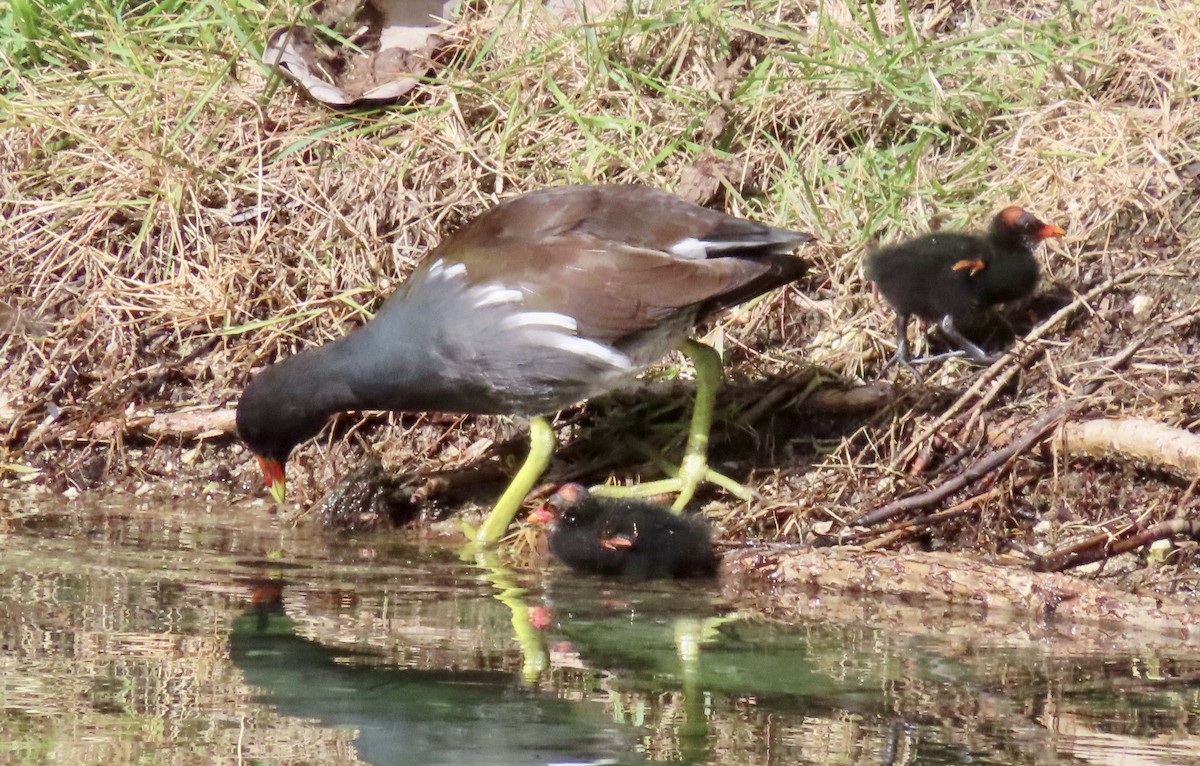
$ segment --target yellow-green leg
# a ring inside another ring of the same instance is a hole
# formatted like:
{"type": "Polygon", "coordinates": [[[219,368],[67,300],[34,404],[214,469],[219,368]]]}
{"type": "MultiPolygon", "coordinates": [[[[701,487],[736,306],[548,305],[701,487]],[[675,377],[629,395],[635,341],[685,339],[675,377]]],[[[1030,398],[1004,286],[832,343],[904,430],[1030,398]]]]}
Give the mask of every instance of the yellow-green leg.
{"type": "Polygon", "coordinates": [[[696,396],[688,438],[678,476],[680,483],[679,493],[672,507],[673,512],[680,512],[692,498],[700,482],[705,479],[708,472],[707,455],[717,392],[721,381],[722,363],[719,353],[708,345],[689,339],[681,347],[682,352],[692,360],[696,376],[696,396]]]}
{"type": "Polygon", "coordinates": [[[592,489],[594,494],[602,496],[645,496],[669,492],[679,492],[671,509],[679,514],[691,499],[700,483],[706,481],[716,484],[743,500],[751,500],[754,491],[708,467],[707,454],[717,391],[721,376],[721,359],[716,350],[690,338],[679,348],[693,363],[696,376],[696,398],[683,459],[674,478],[644,483],[631,487],[598,486],[592,489]]]}
{"type": "Polygon", "coordinates": [[[471,534],[474,543],[481,546],[495,545],[502,538],[525,498],[545,471],[549,463],[555,444],[554,432],[548,420],[541,416],[530,418],[530,451],[526,460],[478,530],[471,534]]]}

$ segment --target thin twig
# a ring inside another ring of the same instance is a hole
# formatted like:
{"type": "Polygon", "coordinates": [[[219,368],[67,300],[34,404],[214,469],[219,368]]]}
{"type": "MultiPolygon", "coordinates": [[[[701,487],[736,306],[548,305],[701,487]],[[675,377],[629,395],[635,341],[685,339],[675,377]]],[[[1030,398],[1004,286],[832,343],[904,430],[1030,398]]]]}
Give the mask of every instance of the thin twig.
{"type": "Polygon", "coordinates": [[[1017,479],[1010,486],[994,487],[943,510],[924,517],[896,522],[849,537],[827,536],[813,543],[814,547],[822,547],[828,545],[861,545],[866,549],[882,548],[910,537],[918,531],[958,518],[974,511],[976,506],[996,498],[1005,493],[1018,490],[1035,481],[1037,476],[1025,476],[1017,479]]]}
{"type": "MultiPolygon", "coordinates": [[[[1103,384],[1103,380],[1089,380],[1077,387],[1079,397],[1059,404],[1047,411],[1018,439],[1008,446],[978,460],[962,473],[939,486],[929,491],[898,500],[854,520],[847,526],[873,526],[910,511],[933,505],[972,482],[1003,466],[1008,460],[1026,449],[1041,437],[1052,423],[1080,405],[1085,398],[1095,393],[1103,384]]],[[[1146,339],[1140,338],[1131,342],[1109,361],[1107,367],[1109,371],[1120,369],[1127,365],[1146,339]]]]}
{"type": "Polygon", "coordinates": [[[977,480],[1000,468],[1014,457],[1020,454],[1041,438],[1061,419],[1080,404],[1080,400],[1068,400],[1046,411],[1022,436],[1007,447],[993,452],[977,461],[960,474],[931,490],[895,501],[850,522],[850,526],[873,526],[893,518],[901,514],[933,505],[977,480]]]}

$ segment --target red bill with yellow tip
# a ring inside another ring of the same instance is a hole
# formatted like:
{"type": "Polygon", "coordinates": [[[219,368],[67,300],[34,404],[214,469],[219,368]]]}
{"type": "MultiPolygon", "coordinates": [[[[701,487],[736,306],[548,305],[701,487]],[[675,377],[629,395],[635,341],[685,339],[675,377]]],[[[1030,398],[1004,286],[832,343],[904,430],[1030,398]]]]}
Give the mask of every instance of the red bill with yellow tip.
{"type": "Polygon", "coordinates": [[[1045,224],[1036,232],[1036,236],[1039,241],[1052,238],[1060,238],[1065,236],[1066,232],[1062,227],[1050,224],[1045,224]]]}
{"type": "Polygon", "coordinates": [[[264,481],[275,501],[281,505],[285,502],[286,492],[286,480],[284,467],[282,463],[266,457],[258,456],[257,458],[261,469],[264,481]]]}

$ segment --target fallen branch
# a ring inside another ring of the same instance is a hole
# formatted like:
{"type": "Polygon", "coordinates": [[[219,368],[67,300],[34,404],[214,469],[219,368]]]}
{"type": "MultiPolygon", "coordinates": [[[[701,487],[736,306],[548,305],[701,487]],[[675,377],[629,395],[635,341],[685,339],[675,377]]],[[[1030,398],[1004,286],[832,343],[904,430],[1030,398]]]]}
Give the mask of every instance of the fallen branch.
{"type": "MultiPolygon", "coordinates": [[[[985,607],[971,614],[972,622],[1012,627],[1014,614],[1036,619],[1037,631],[1060,630],[1065,640],[1098,623],[1117,623],[1128,627],[1130,631],[1106,631],[1103,640],[1108,644],[1131,631],[1140,647],[1158,631],[1176,641],[1183,637],[1193,645],[1200,633],[1200,615],[1186,599],[1124,592],[1108,584],[1062,574],[1036,573],[1019,566],[1000,566],[965,554],[867,551],[854,548],[815,550],[783,545],[761,545],[724,551],[721,567],[721,584],[727,598],[770,603],[772,609],[792,617],[811,615],[814,593],[820,593],[823,618],[832,608],[825,602],[841,594],[849,595],[858,620],[867,601],[863,595],[892,597],[898,600],[881,608],[890,615],[913,604],[921,605],[910,621],[892,620],[890,630],[924,630],[923,618],[936,603],[985,607]]],[[[1030,636],[1028,629],[1019,631],[1024,641],[1030,636]]],[[[930,630],[945,631],[942,623],[930,630]]]]}
{"type": "Polygon", "coordinates": [[[804,411],[834,414],[853,413],[879,409],[894,400],[894,386],[885,380],[846,388],[820,385],[826,381],[818,369],[809,368],[785,377],[736,417],[736,424],[745,427],[751,427],[768,413],[773,412],[783,406],[793,406],[804,411]]]}
{"type": "Polygon", "coordinates": [[[790,398],[802,397],[818,379],[819,371],[812,367],[807,367],[789,374],[774,383],[766,393],[757,398],[755,403],[745,408],[735,419],[739,426],[749,428],[769,412],[774,411],[790,398]]]}
{"type": "Polygon", "coordinates": [[[1200,477],[1200,435],[1155,421],[1142,418],[1120,418],[1116,419],[1100,419],[1067,424],[1061,433],[1061,446],[1067,454],[1099,458],[1110,457],[1114,454],[1147,462],[1157,467],[1168,469],[1188,479],[1200,477]]]}
{"type": "Polygon", "coordinates": [[[799,407],[805,410],[827,413],[851,413],[877,409],[881,408],[892,401],[894,397],[894,387],[884,380],[846,389],[830,388],[821,388],[799,402],[799,407]]]}

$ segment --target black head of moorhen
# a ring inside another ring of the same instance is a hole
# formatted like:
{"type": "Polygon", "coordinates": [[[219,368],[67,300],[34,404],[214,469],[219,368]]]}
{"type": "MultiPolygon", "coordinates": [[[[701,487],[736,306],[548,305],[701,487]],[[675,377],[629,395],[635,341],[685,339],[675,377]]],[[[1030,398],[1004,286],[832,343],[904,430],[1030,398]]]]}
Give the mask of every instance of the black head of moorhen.
{"type": "Polygon", "coordinates": [[[940,322],[941,330],[962,349],[947,356],[964,356],[979,363],[988,363],[995,360],[962,334],[955,324],[975,317],[990,306],[1029,297],[1037,287],[1040,267],[1032,254],[1040,241],[1065,235],[1063,228],[1045,223],[1019,207],[1009,206],[995,216],[987,233],[982,235],[950,232],[935,232],[870,252],[866,258],[865,273],[897,313],[897,350],[887,366],[899,362],[920,379],[912,363],[936,359],[912,360],[907,345],[907,325],[911,315],[940,322]]]}
{"type": "Polygon", "coordinates": [[[703,522],[673,513],[664,506],[627,499],[600,498],[592,495],[579,484],[565,484],[543,506],[528,517],[532,523],[549,523],[549,545],[551,553],[566,565],[578,571],[635,580],[674,578],[712,577],[717,573],[719,558],[713,549],[708,528],[703,522]]]}
{"type": "MultiPolygon", "coordinates": [[[[802,277],[807,265],[789,253],[812,236],[732,217],[644,186],[565,186],[511,198],[469,222],[434,249],[372,319],[343,338],[276,363],[257,375],[246,388],[237,408],[237,432],[259,460],[265,480],[278,501],[284,497],[286,460],[294,447],[317,434],[332,415],[347,410],[431,411],[470,414],[531,415],[531,455],[475,537],[487,545],[499,540],[529,490],[548,463],[555,437],[543,416],[617,386],[683,343],[710,349],[686,340],[692,327],[708,316],[802,277]]],[[[685,464],[694,485],[709,472],[704,458],[705,430],[698,459],[685,464]]],[[[698,375],[697,420],[702,400],[698,375]]]]}

